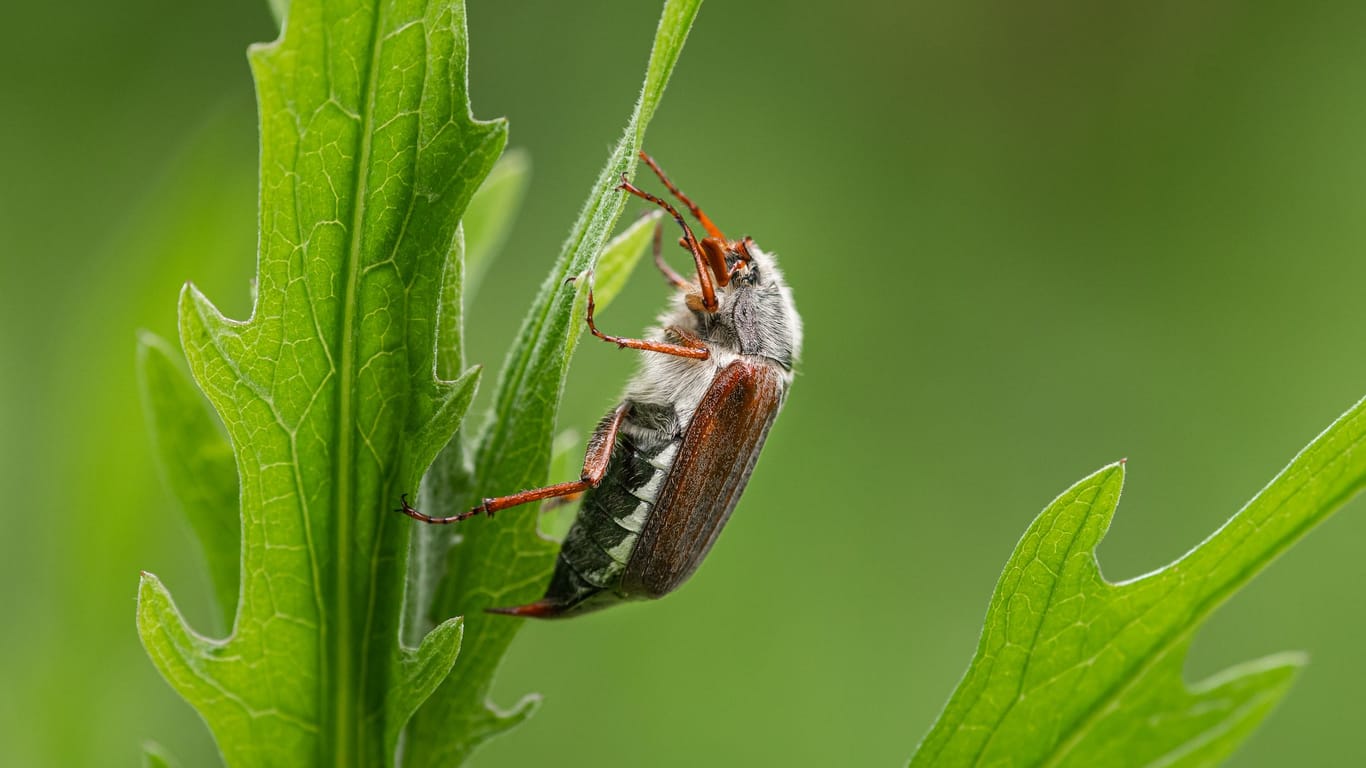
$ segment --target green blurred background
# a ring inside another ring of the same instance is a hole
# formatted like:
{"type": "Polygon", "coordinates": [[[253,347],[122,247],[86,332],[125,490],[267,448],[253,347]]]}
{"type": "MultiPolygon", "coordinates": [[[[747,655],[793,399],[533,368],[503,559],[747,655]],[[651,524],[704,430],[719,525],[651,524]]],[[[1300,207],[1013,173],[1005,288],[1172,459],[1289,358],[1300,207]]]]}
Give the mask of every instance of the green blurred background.
{"type": "MultiPolygon", "coordinates": [[[[545,705],[527,725],[479,753],[476,766],[898,765],[908,757],[968,663],[998,571],[1031,518],[1058,492],[1107,461],[1129,457],[1129,487],[1100,557],[1108,577],[1128,578],[1171,561],[1219,525],[1366,388],[1366,5],[1359,2],[847,2],[796,6],[734,0],[705,4],[646,145],[727,232],[747,233],[781,256],[807,324],[807,351],[795,389],[736,517],[697,578],[667,601],[525,628],[496,685],[502,704],[539,690],[545,705]]],[[[0,763],[9,766],[135,766],[141,739],[159,739],[191,767],[216,764],[207,730],[155,673],[136,640],[133,615],[138,568],[160,573],[198,627],[213,627],[199,552],[153,468],[133,374],[135,328],[173,336],[176,293],[191,278],[231,314],[246,316],[255,237],[256,116],[244,47],[275,36],[265,1],[78,3],[6,3],[0,13],[0,248],[4,254],[0,391],[4,513],[0,650],[0,763]]],[[[512,144],[530,150],[535,173],[517,230],[471,309],[471,360],[496,365],[635,99],[659,3],[469,0],[475,112],[511,118],[512,144]]],[[[1215,616],[1195,642],[1191,679],[1273,650],[1308,649],[1313,661],[1286,701],[1234,761],[1238,766],[1364,765],[1366,512],[1357,501],[1298,546],[1215,616]]],[[[633,366],[631,355],[586,342],[577,356],[561,422],[585,430],[610,405],[633,366]]],[[[633,332],[649,322],[667,291],[647,267],[600,321],[609,332],[633,332]]]]}

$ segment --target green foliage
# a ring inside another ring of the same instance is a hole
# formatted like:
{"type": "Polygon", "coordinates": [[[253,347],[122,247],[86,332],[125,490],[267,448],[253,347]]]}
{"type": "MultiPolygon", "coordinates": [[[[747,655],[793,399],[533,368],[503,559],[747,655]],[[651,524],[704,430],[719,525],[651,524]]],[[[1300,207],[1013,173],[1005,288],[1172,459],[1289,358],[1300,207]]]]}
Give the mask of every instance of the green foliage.
{"type": "Polygon", "coordinates": [[[138,355],[139,384],[158,461],[166,483],[178,500],[203,550],[223,634],[231,627],[238,597],[240,544],[238,480],[232,449],[217,417],[183,368],[181,358],[163,340],[146,331],[139,336],[138,355]]]}
{"type": "MultiPolygon", "coordinates": [[[[615,189],[621,174],[633,175],[646,127],[651,120],[702,0],[667,0],[661,16],[642,91],[624,133],[597,179],[560,255],[530,309],[503,365],[488,424],[473,453],[473,486],[446,485],[423,497],[425,503],[440,509],[465,509],[476,496],[496,495],[545,484],[559,403],[572,354],[583,327],[582,314],[587,282],[566,280],[592,269],[625,205],[624,195],[615,189]]],[[[460,542],[444,562],[430,616],[466,615],[468,635],[461,663],[415,716],[407,752],[418,765],[456,765],[484,740],[508,729],[529,715],[535,699],[526,699],[510,712],[500,712],[488,700],[493,673],[521,623],[481,613],[483,608],[524,603],[539,597],[554,560],[555,544],[538,536],[535,509],[463,527],[460,542]]],[[[462,468],[437,466],[433,474],[459,477],[462,468]]],[[[457,459],[447,452],[438,465],[457,459]]]]}
{"type": "Polygon", "coordinates": [[[593,286],[595,303],[598,311],[602,311],[618,296],[625,285],[627,278],[650,247],[655,233],[658,229],[663,216],[662,211],[652,211],[631,224],[605,246],[594,272],[593,286]]]}
{"type": "MultiPolygon", "coordinates": [[[[157,668],[206,720],[228,765],[395,765],[452,765],[532,713],[534,696],[505,713],[488,701],[493,675],[521,622],[480,612],[538,598],[555,548],[537,529],[562,530],[563,516],[547,522],[528,510],[452,531],[413,524],[391,513],[398,495],[418,490],[425,509],[463,510],[477,498],[543,484],[552,455],[570,456],[553,433],[569,363],[581,333],[588,280],[572,278],[595,274],[599,306],[609,304],[649,246],[657,212],[608,241],[626,201],[614,188],[619,174],[634,175],[635,157],[701,1],[666,2],[639,101],[506,358],[485,429],[468,441],[460,428],[480,372],[464,365],[462,307],[503,243],[525,191],[530,163],[521,152],[501,156],[507,128],[469,116],[464,5],[458,0],[395,0],[383,6],[295,2],[284,39],[252,51],[262,110],[260,291],[250,321],[229,321],[191,286],[181,296],[181,341],[212,412],[165,342],[145,334],[139,341],[140,385],[165,477],[203,549],[225,638],[215,640],[191,630],[156,577],[144,573],[139,595],[138,631],[157,668]]],[[[1216,607],[1362,486],[1366,460],[1355,446],[1366,434],[1366,404],[1357,404],[1223,528],[1175,564],[1117,585],[1103,579],[1093,554],[1116,508],[1124,474],[1123,463],[1104,468],[1063,494],[1034,521],[1001,577],[973,663],[911,765],[1205,765],[1229,755],[1287,692],[1304,658],[1286,653],[1238,666],[1192,687],[1180,675],[1193,634],[1216,607]]],[[[145,765],[174,765],[167,752],[151,742],[144,747],[145,765]]]]}
{"type": "MultiPolygon", "coordinates": [[[[412,650],[398,643],[409,527],[391,511],[400,493],[416,488],[421,474],[458,426],[474,390],[474,372],[446,381],[434,376],[435,321],[442,282],[461,212],[504,146],[505,125],[471,120],[465,88],[466,47],[463,5],[412,0],[373,9],[362,3],[295,2],[282,41],[251,51],[261,110],[261,228],[257,302],[249,322],[228,321],[192,286],[181,294],[181,337],[193,374],[227,427],[241,478],[241,589],[231,636],[212,641],[189,630],[157,578],[145,574],[139,596],[138,629],[158,670],[204,717],[229,765],[392,765],[400,729],[453,663],[462,632],[458,620],[443,623],[412,650]]],[[[157,419],[163,445],[170,431],[157,419]]]]}
{"type": "Polygon", "coordinates": [[[1219,605],[1366,484],[1366,399],[1341,416],[1229,522],[1181,559],[1153,573],[1116,585],[1103,579],[1094,553],[1114,514],[1124,477],[1123,462],[1106,467],[1063,493],[1032,523],[1008,563],[991,602],[977,653],[960,685],[911,761],[911,766],[1191,766],[1215,764],[1233,752],[1285,694],[1305,660],[1300,654],[1282,654],[1240,665],[1190,687],[1182,679],[1182,669],[1193,634],[1219,605]]]}
{"type": "Polygon", "coordinates": [[[500,250],[521,205],[530,176],[530,161],[526,151],[511,148],[501,158],[471,201],[462,221],[466,236],[466,252],[464,268],[463,292],[469,297],[475,294],[494,255],[500,250]]]}
{"type": "MultiPolygon", "coordinates": [[[[143,574],[137,611],[139,635],[158,670],[207,722],[228,765],[394,765],[401,738],[406,765],[450,765],[530,712],[496,713],[485,701],[496,666],[520,622],[475,613],[493,602],[534,598],[552,560],[553,545],[536,535],[532,512],[469,528],[458,547],[448,532],[414,524],[392,511],[441,454],[423,488],[422,503],[446,508],[466,504],[474,491],[503,492],[544,481],[551,433],[571,354],[581,331],[586,282],[564,279],[590,270],[608,247],[601,274],[609,301],[648,244],[650,217],[607,246],[607,239],[625,204],[615,178],[629,171],[701,0],[671,0],[665,6],[640,101],[509,355],[471,474],[458,431],[480,372],[464,367],[461,324],[466,251],[481,270],[504,238],[525,186],[526,158],[512,154],[478,196],[506,141],[505,124],[471,119],[467,94],[465,8],[459,0],[395,0],[376,8],[360,2],[292,2],[283,39],[251,51],[261,113],[261,231],[255,309],[247,322],[230,321],[190,285],[180,297],[180,334],[192,375],[221,420],[226,436],[163,342],[145,335],[138,355],[144,398],[166,478],[203,546],[228,637],[214,640],[190,629],[156,576],[143,574]],[[455,675],[446,680],[468,631],[470,642],[455,675]],[[441,686],[404,737],[409,718],[441,686]]],[[[150,746],[147,761],[168,761],[150,746]]]]}

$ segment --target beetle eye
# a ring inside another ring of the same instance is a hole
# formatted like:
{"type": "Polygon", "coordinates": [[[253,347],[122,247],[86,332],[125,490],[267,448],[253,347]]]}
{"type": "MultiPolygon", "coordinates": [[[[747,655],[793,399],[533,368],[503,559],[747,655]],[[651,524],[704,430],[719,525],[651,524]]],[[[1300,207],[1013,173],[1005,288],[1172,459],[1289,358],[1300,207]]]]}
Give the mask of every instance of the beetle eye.
{"type": "Polygon", "coordinates": [[[730,275],[730,280],[747,285],[753,285],[757,283],[758,277],[758,267],[751,262],[742,261],[738,261],[731,270],[730,275]]]}

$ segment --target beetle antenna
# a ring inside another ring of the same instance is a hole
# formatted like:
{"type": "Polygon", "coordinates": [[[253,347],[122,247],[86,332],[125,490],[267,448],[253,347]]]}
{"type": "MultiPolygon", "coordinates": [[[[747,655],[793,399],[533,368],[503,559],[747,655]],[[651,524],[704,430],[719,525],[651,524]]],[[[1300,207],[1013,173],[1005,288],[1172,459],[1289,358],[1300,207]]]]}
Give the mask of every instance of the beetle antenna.
{"type": "Polygon", "coordinates": [[[653,171],[670,192],[682,202],[698,220],[711,237],[716,238],[725,243],[726,239],[719,229],[699,207],[689,198],[670,180],[652,157],[642,150],[638,153],[641,160],[645,162],[653,171]]]}
{"type": "MultiPolygon", "coordinates": [[[[652,239],[653,258],[656,265],[667,281],[679,289],[686,289],[690,286],[686,280],[668,265],[663,256],[662,244],[663,232],[663,222],[659,221],[655,226],[652,239]]],[[[680,244],[686,248],[686,241],[680,240],[680,244]]]]}
{"type": "Polygon", "coordinates": [[[676,209],[668,202],[631,184],[623,171],[618,188],[660,206],[670,213],[683,230],[685,243],[694,256],[702,298],[702,307],[709,312],[716,312],[719,306],[715,294],[715,290],[706,261],[706,256],[686,221],[676,209]]]}

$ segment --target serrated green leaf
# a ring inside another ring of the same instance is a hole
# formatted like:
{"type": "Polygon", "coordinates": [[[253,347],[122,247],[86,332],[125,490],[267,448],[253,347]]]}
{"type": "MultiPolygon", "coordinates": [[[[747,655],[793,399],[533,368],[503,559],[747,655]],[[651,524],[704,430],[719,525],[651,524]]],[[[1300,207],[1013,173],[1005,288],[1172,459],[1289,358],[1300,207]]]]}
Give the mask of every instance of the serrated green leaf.
{"type": "Polygon", "coordinates": [[[203,550],[221,624],[216,628],[227,633],[236,611],[239,585],[240,533],[238,475],[231,448],[222,426],[204,397],[183,367],[182,356],[156,335],[144,331],[139,335],[137,365],[140,389],[154,448],[164,480],[178,502],[203,550]]]}
{"type": "Polygon", "coordinates": [[[465,8],[459,0],[390,0],[383,2],[295,0],[281,40],[251,51],[261,113],[261,229],[255,308],[248,322],[227,320],[192,286],[181,294],[181,339],[193,374],[227,427],[241,478],[241,600],[230,637],[211,640],[189,629],[161,582],[145,574],[139,594],[139,635],[158,669],[206,720],[229,766],[394,765],[396,743],[407,718],[450,669],[462,639],[459,621],[439,625],[412,651],[398,641],[410,527],[393,510],[401,493],[415,492],[422,473],[458,427],[472,396],[477,370],[449,380],[437,377],[438,304],[459,292],[456,248],[459,217],[506,142],[506,126],[471,119],[466,88],[465,8]]]}
{"type": "Polygon", "coordinates": [[[457,657],[463,635],[463,618],[457,617],[448,620],[424,635],[417,650],[401,649],[398,680],[388,691],[390,699],[386,710],[396,714],[385,722],[385,754],[394,755],[403,729],[412,715],[446,677],[457,657]]]}
{"type": "Polygon", "coordinates": [[[464,293],[467,298],[476,294],[488,267],[494,257],[501,249],[519,212],[530,177],[531,165],[528,153],[520,149],[510,149],[504,153],[470,202],[462,223],[466,238],[464,293]]]}
{"type": "MultiPolygon", "coordinates": [[[[626,203],[616,186],[622,173],[634,175],[636,154],[702,0],[668,0],[664,7],[647,68],[644,86],[624,134],[596,181],[560,255],[530,309],[505,362],[494,398],[493,413],[473,461],[480,494],[493,496],[545,483],[557,411],[574,344],[582,323],[572,312],[586,292],[585,281],[565,282],[593,267],[626,203]]],[[[526,699],[511,713],[500,712],[487,701],[495,669],[522,622],[483,614],[483,608],[521,603],[537,598],[553,563],[555,546],[538,535],[535,508],[461,527],[461,542],[454,548],[436,605],[437,614],[467,616],[465,648],[452,674],[420,710],[411,724],[409,756],[413,765],[458,765],[484,740],[510,728],[530,714],[534,700],[526,699]]],[[[439,500],[439,509],[456,508],[462,500],[439,500]]]]}
{"type": "MultiPolygon", "coordinates": [[[[436,624],[431,609],[441,579],[445,572],[445,561],[450,546],[451,530],[436,526],[415,525],[410,545],[410,559],[407,577],[408,583],[405,605],[405,642],[416,642],[436,624]]],[[[438,311],[436,369],[439,379],[454,376],[464,369],[462,285],[465,245],[462,225],[457,230],[451,258],[447,261],[438,311]]],[[[472,478],[461,436],[457,433],[446,445],[422,481],[419,496],[419,508],[431,508],[437,503],[433,498],[467,497],[472,495],[472,478]]]]}
{"type": "Polygon", "coordinates": [[[1181,674],[1192,636],[1211,613],[1279,555],[1366,485],[1366,400],[1346,412],[1223,527],[1178,561],[1142,577],[1115,585],[1103,579],[1094,554],[1117,506],[1124,475],[1123,463],[1108,466],[1061,495],[1032,524],[1009,561],[990,604],[979,648],[962,682],[911,761],[911,766],[1191,766],[1215,764],[1232,753],[1287,691],[1304,659],[1299,654],[1282,654],[1235,667],[1190,687],[1181,674]]]}

